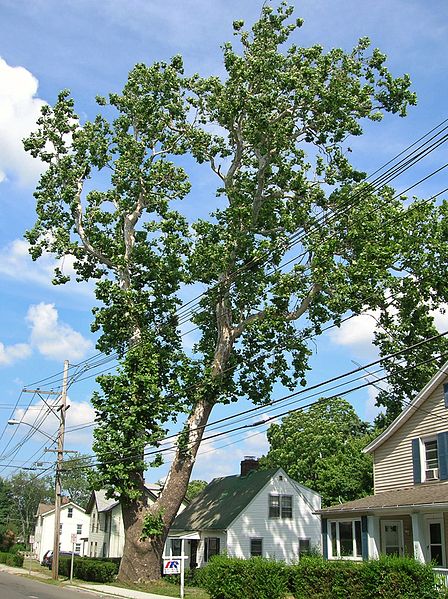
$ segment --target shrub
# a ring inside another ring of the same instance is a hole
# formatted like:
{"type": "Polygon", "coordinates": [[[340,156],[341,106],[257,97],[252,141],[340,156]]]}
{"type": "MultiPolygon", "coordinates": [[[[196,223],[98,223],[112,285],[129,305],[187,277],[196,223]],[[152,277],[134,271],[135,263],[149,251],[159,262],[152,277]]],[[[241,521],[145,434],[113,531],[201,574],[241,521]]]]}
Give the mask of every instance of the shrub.
{"type": "MultiPolygon", "coordinates": [[[[119,568],[118,564],[111,561],[107,561],[103,559],[97,559],[82,557],[75,557],[74,562],[74,569],[73,573],[74,577],[85,581],[102,582],[109,582],[113,580],[117,574],[119,568]]],[[[71,561],[71,557],[61,557],[59,560],[59,566],[58,571],[60,575],[69,577],[70,573],[71,561]]]]}
{"type": "Polygon", "coordinates": [[[6,565],[8,565],[18,567],[23,567],[24,557],[22,554],[18,553],[8,553],[5,561],[6,565]]]}
{"type": "Polygon", "coordinates": [[[211,599],[283,599],[287,593],[287,582],[286,567],[281,563],[259,558],[252,558],[248,560],[235,559],[224,556],[214,556],[201,574],[201,583],[210,595],[211,599]]]}
{"type": "Polygon", "coordinates": [[[307,599],[311,597],[315,599],[371,599],[376,596],[385,599],[435,599],[439,597],[436,587],[434,574],[431,565],[424,565],[410,558],[385,557],[379,559],[358,563],[347,561],[326,561],[321,558],[302,558],[299,564],[290,568],[290,589],[296,599],[307,599]]]}
{"type": "Polygon", "coordinates": [[[0,552],[0,563],[2,563],[10,566],[21,567],[23,566],[24,558],[23,554],[15,553],[0,552]]]}

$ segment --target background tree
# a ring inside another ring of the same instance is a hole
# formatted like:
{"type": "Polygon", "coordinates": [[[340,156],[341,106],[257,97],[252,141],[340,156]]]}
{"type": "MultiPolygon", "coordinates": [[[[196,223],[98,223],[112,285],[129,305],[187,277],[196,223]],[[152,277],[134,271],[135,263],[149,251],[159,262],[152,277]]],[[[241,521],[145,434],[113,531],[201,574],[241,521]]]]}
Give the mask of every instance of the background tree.
{"type": "MultiPolygon", "coordinates": [[[[290,388],[304,383],[310,352],[307,338],[318,335],[326,322],[339,323],[343,315],[379,307],[404,263],[412,270],[409,254],[417,260],[429,229],[439,227],[442,209],[415,200],[405,207],[389,187],[375,191],[347,159],[347,137],[362,134],[362,120],[379,121],[385,111],[405,115],[407,106],[415,103],[408,76],[393,78],[385,65],[385,56],[362,38],[351,52],[287,44],[303,22],[290,22],[293,9],[282,3],[276,12],[267,5],[250,31],[239,21],[234,24],[239,46],[223,45],[225,77],[184,77],[181,57],[151,66],[138,65],[132,70],[122,93],[97,100],[107,108],[92,121],[80,122],[67,91],[61,93],[54,107],[44,107],[36,130],[24,146],[48,165],[35,192],[38,216],[34,228],[27,233],[33,259],[50,250],[57,256],[73,255],[78,279],[95,279],[99,307],[95,308],[93,329],[101,331],[98,348],[107,353],[118,352],[122,363],[116,374],[98,378],[101,389],[92,399],[98,415],[94,444],[102,485],[121,500],[126,536],[119,578],[134,580],[159,577],[164,540],[185,493],[200,443],[214,404],[236,401],[243,395],[260,405],[268,401],[275,381],[290,388]],[[170,422],[179,419],[183,427],[166,483],[158,500],[149,507],[144,496],[145,446],[159,442],[170,422]],[[192,163],[181,156],[187,153],[216,175],[217,207],[208,218],[188,219],[182,214],[180,200],[195,201],[184,168],[192,163]],[[205,290],[192,318],[199,332],[193,355],[183,350],[178,309],[182,287],[200,283],[205,290]],[[284,268],[279,267],[298,252],[300,257],[284,268]]],[[[68,277],[56,269],[55,283],[64,283],[68,277]]]]}
{"type": "Polygon", "coordinates": [[[54,503],[54,488],[50,477],[45,477],[41,478],[32,473],[19,472],[8,479],[9,495],[11,499],[11,504],[10,519],[17,524],[17,537],[27,544],[29,536],[34,530],[36,519],[36,515],[39,503],[54,503]]]}
{"type": "Polygon", "coordinates": [[[185,497],[190,501],[199,494],[203,491],[203,489],[209,484],[205,481],[201,480],[191,480],[188,485],[186,495],[185,497]]]}
{"type": "Polygon", "coordinates": [[[305,411],[299,410],[285,417],[280,424],[274,424],[269,427],[267,435],[270,446],[268,453],[261,460],[261,467],[281,467],[295,480],[311,488],[321,494],[323,507],[369,495],[373,489],[373,470],[371,457],[362,453],[362,450],[374,436],[368,423],[362,421],[357,415],[352,405],[342,398],[335,398],[330,400],[321,399],[305,411]]]}
{"type": "Polygon", "coordinates": [[[63,461],[61,480],[63,493],[69,497],[71,501],[84,508],[86,507],[92,491],[92,478],[90,470],[86,469],[81,469],[73,470],[73,466],[77,466],[91,456],[89,456],[78,453],[63,461]]]}

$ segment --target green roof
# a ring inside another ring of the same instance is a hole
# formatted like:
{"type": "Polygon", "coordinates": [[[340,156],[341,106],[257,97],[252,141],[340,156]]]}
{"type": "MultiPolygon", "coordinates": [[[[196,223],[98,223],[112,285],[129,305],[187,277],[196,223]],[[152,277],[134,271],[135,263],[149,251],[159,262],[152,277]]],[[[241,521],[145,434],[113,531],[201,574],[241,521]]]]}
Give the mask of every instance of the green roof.
{"type": "Polygon", "coordinates": [[[235,475],[213,479],[201,493],[193,499],[189,505],[177,516],[172,525],[171,530],[183,530],[181,531],[211,529],[222,530],[226,529],[278,471],[278,469],[252,471],[246,476],[235,475]]]}

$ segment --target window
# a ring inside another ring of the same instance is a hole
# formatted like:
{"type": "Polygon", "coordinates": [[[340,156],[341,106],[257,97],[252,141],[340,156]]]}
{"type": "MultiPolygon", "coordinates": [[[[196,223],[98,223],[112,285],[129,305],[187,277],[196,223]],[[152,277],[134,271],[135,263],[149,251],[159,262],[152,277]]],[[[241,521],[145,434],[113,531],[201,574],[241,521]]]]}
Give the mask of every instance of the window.
{"type": "Polygon", "coordinates": [[[299,558],[303,555],[309,555],[310,553],[310,539],[308,538],[302,538],[304,539],[299,539],[299,558]]]}
{"type": "Polygon", "coordinates": [[[77,531],[76,531],[78,535],[81,535],[82,533],[82,524],[77,524],[77,531]]]}
{"type": "Polygon", "coordinates": [[[262,538],[254,538],[250,539],[250,556],[253,557],[262,557],[263,554],[262,549],[262,538]]]}
{"type": "Polygon", "coordinates": [[[330,534],[331,540],[330,544],[331,550],[331,557],[336,558],[359,558],[362,556],[361,537],[361,524],[360,520],[353,520],[348,521],[334,521],[330,523],[330,534]]]}
{"type": "Polygon", "coordinates": [[[93,512],[92,517],[91,532],[95,532],[95,512],[94,514],[93,512]]]}
{"type": "Polygon", "coordinates": [[[220,553],[220,538],[205,538],[204,543],[204,561],[207,562],[211,557],[220,553]]]}
{"type": "Polygon", "coordinates": [[[171,542],[171,547],[172,555],[175,556],[180,556],[181,554],[181,540],[179,539],[172,539],[171,542]]]}
{"type": "Polygon", "coordinates": [[[107,557],[107,544],[105,542],[103,543],[102,556],[103,558],[107,557]]]}
{"type": "Polygon", "coordinates": [[[281,518],[286,519],[291,519],[292,517],[292,496],[290,495],[282,495],[281,498],[281,518]]]}
{"type": "Polygon", "coordinates": [[[269,495],[269,518],[273,518],[292,519],[292,495],[269,495]]]}
{"type": "Polygon", "coordinates": [[[95,557],[96,559],[97,555],[97,547],[98,543],[96,541],[94,544],[94,553],[93,557],[95,557]]]}
{"type": "Polygon", "coordinates": [[[75,551],[76,553],[80,553],[81,549],[81,544],[77,543],[76,545],[75,543],[75,551]]]}
{"type": "Polygon", "coordinates": [[[60,523],[59,530],[59,534],[62,534],[62,525],[63,527],[62,523],[60,523]]]}
{"type": "Polygon", "coordinates": [[[69,518],[73,518],[73,509],[74,508],[70,507],[68,509],[67,517],[69,518]]]}
{"type": "Polygon", "coordinates": [[[438,444],[437,439],[433,439],[424,442],[425,471],[425,481],[433,480],[437,480],[439,477],[439,472],[438,465],[439,467],[438,444]]]}

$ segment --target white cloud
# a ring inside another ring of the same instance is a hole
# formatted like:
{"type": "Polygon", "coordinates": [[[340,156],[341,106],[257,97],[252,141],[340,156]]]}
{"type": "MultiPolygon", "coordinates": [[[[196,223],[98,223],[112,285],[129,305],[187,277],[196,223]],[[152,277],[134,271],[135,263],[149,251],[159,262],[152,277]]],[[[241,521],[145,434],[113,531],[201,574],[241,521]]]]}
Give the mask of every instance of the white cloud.
{"type": "Polygon", "coordinates": [[[46,357],[59,360],[63,359],[74,360],[80,360],[91,349],[92,343],[68,325],[59,321],[59,316],[54,304],[42,303],[30,306],[27,315],[27,320],[30,324],[31,328],[30,341],[32,346],[37,348],[40,353],[46,357]]]}
{"type": "Polygon", "coordinates": [[[370,355],[376,352],[375,348],[372,343],[375,331],[378,326],[378,319],[380,314],[379,310],[375,311],[368,310],[364,313],[354,317],[342,324],[340,328],[331,330],[329,334],[331,341],[338,345],[351,348],[357,353],[363,355],[370,355]]]}
{"type": "Polygon", "coordinates": [[[444,332],[448,330],[448,304],[442,304],[439,308],[430,312],[431,315],[434,319],[434,323],[436,328],[440,333],[444,332]]]}
{"type": "MultiPolygon", "coordinates": [[[[92,406],[87,402],[80,402],[72,401],[68,396],[66,405],[71,407],[66,411],[66,421],[65,442],[66,448],[74,444],[77,450],[81,444],[89,451],[91,447],[93,427],[81,428],[77,430],[71,430],[91,423],[95,417],[95,412],[92,406]]],[[[42,433],[42,437],[49,436],[56,439],[57,432],[59,425],[59,420],[55,413],[49,411],[48,406],[39,400],[28,409],[17,409],[14,415],[14,419],[25,423],[26,428],[30,425],[38,428],[42,433]]],[[[40,439],[37,432],[35,437],[40,439]]],[[[58,403],[53,400],[51,404],[58,403]]]]}
{"type": "Polygon", "coordinates": [[[38,86],[38,81],[28,70],[22,67],[15,67],[8,65],[4,59],[0,58],[0,182],[11,176],[17,179],[23,185],[33,185],[43,169],[43,164],[29,155],[23,148],[22,139],[28,135],[35,128],[42,106],[46,104],[43,100],[36,97],[38,86]]]}
{"type": "Polygon", "coordinates": [[[209,441],[204,441],[199,450],[193,473],[192,478],[209,481],[215,477],[227,476],[240,473],[240,463],[245,456],[253,456],[258,458],[265,454],[269,450],[269,445],[264,431],[257,431],[243,434],[236,437],[229,436],[209,441]]]}
{"type": "Polygon", "coordinates": [[[0,341],[0,366],[5,366],[10,365],[14,363],[19,360],[27,358],[31,355],[31,348],[28,344],[24,343],[20,343],[12,345],[6,346],[0,341]]]}
{"type": "Polygon", "coordinates": [[[59,267],[64,274],[72,277],[74,274],[73,264],[74,258],[71,256],[56,260],[51,253],[44,253],[37,261],[33,261],[29,253],[29,243],[22,239],[16,239],[0,249],[0,275],[22,282],[28,283],[28,282],[51,288],[55,290],[74,292],[85,295],[92,296],[92,286],[86,283],[74,281],[65,285],[55,286],[51,283],[55,267],[59,267]]]}

